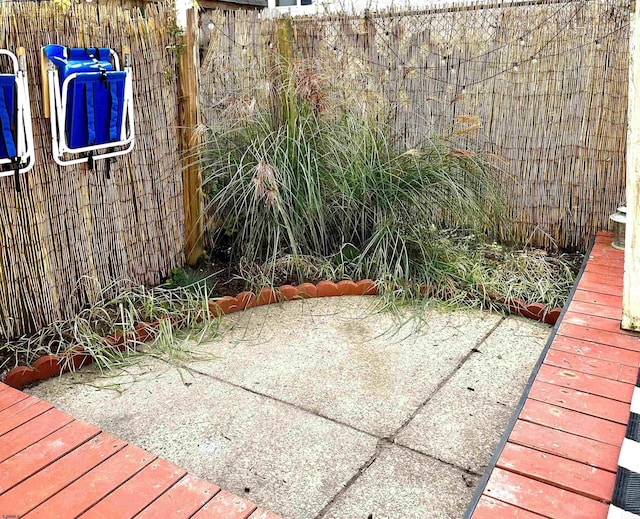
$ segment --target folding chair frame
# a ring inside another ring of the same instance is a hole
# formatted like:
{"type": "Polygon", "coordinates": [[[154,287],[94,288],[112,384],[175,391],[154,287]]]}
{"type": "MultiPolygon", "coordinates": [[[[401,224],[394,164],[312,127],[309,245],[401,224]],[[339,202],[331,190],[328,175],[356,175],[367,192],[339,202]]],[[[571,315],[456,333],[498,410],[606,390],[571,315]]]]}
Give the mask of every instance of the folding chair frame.
{"type": "MultiPolygon", "coordinates": [[[[4,49],[0,49],[0,56],[7,56],[11,62],[15,78],[16,92],[16,99],[15,101],[17,113],[16,132],[16,152],[19,162],[17,170],[0,171],[0,177],[15,175],[16,171],[23,174],[29,172],[33,167],[35,163],[34,146],[28,84],[26,72],[26,59],[24,48],[20,47],[17,52],[18,55],[4,49]]],[[[13,158],[1,158],[0,164],[13,164],[13,158]]]]}
{"type": "Polygon", "coordinates": [[[48,89],[49,103],[55,113],[50,115],[52,138],[52,150],[54,159],[57,164],[64,166],[77,164],[111,158],[127,154],[133,149],[135,142],[135,134],[133,104],[133,95],[130,59],[130,53],[127,48],[124,52],[124,68],[120,69],[120,61],[117,54],[110,48],[110,55],[114,64],[114,70],[126,72],[125,80],[123,118],[119,141],[76,148],[69,148],[66,132],[66,116],[69,84],[76,78],[78,74],[71,74],[64,80],[60,89],[59,73],[57,67],[43,54],[43,59],[47,60],[47,69],[48,85],[43,88],[48,89]],[[65,154],[74,155],[88,153],[88,156],[67,159],[63,158],[65,154]],[[91,152],[107,149],[106,153],[92,154],[91,152]],[[107,150],[121,146],[126,146],[126,148],[113,151],[107,150]]]}

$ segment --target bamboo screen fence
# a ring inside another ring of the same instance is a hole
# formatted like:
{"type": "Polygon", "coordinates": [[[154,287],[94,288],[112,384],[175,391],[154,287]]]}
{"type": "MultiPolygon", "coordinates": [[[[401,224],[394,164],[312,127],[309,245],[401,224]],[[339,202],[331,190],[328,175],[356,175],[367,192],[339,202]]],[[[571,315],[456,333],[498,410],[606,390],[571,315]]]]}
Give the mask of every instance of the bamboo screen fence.
{"type": "Polygon", "coordinates": [[[19,45],[26,48],[37,163],[33,171],[22,177],[22,192],[15,192],[12,177],[0,177],[0,333],[9,338],[35,329],[54,320],[71,317],[115,279],[128,278],[138,283],[157,284],[176,266],[183,263],[184,232],[183,228],[182,185],[178,155],[175,65],[171,50],[165,48],[171,40],[169,11],[150,5],[142,12],[109,5],[79,4],[63,7],[47,2],[0,2],[0,46],[13,50],[19,45]],[[91,172],[85,165],[58,167],[51,158],[49,121],[43,118],[39,57],[39,48],[49,42],[72,46],[107,46],[120,51],[125,44],[131,47],[133,59],[133,81],[137,139],[134,152],[118,159],[111,166],[110,178],[106,178],[104,160],[91,172]]]}
{"type": "MultiPolygon", "coordinates": [[[[502,185],[517,239],[537,245],[585,249],[593,233],[608,226],[608,215],[624,200],[629,8],[626,0],[579,0],[540,4],[488,6],[454,6],[431,11],[361,15],[330,15],[291,19],[296,57],[332,81],[335,92],[390,118],[407,146],[431,135],[460,136],[463,142],[504,162],[507,174],[502,185]]],[[[205,122],[212,123],[233,104],[256,101],[258,106],[265,102],[277,39],[277,22],[254,12],[209,10],[201,20],[201,103],[205,122]]]]}

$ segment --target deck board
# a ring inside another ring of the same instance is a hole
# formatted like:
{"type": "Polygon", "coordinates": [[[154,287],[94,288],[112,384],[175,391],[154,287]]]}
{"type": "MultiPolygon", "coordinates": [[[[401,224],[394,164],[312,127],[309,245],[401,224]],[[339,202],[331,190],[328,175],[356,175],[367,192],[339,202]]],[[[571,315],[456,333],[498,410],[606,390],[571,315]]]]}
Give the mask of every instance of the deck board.
{"type": "Polygon", "coordinates": [[[637,352],[640,352],[640,342],[636,337],[614,332],[606,331],[590,327],[572,324],[563,322],[558,329],[558,335],[597,343],[637,352]]]}
{"type": "Polygon", "coordinates": [[[139,513],[178,481],[186,475],[186,471],[162,459],[157,459],[145,467],[125,484],[112,492],[81,516],[82,519],[101,519],[107,517],[132,517],[139,513]]]}
{"type": "Polygon", "coordinates": [[[630,404],[634,386],[623,382],[557,367],[551,365],[543,364],[537,376],[536,381],[546,382],[557,386],[574,389],[583,392],[630,404]]]}
{"type": "MultiPolygon", "coordinates": [[[[585,281],[580,284],[582,290],[583,290],[604,295],[608,295],[621,298],[623,291],[622,286],[612,286],[603,282],[598,278],[592,278],[588,281],[585,281]]],[[[586,273],[585,276],[589,279],[588,275],[586,273]]]]}
{"type": "Polygon", "coordinates": [[[585,356],[572,352],[571,353],[556,349],[552,346],[548,352],[544,364],[592,375],[615,380],[619,380],[622,365],[617,362],[585,356]]]}
{"type": "Polygon", "coordinates": [[[229,493],[229,492],[222,490],[199,511],[193,517],[193,519],[246,519],[255,511],[257,507],[251,503],[229,493]]]}
{"type": "Polygon", "coordinates": [[[475,511],[474,518],[477,519],[494,519],[498,517],[504,519],[536,519],[543,518],[543,516],[522,509],[486,496],[482,496],[475,511]]]}
{"type": "Polygon", "coordinates": [[[629,384],[635,384],[638,378],[638,368],[624,365],[621,365],[618,380],[625,382],[629,384]]]}
{"type": "Polygon", "coordinates": [[[640,334],[621,330],[622,302],[623,252],[610,248],[611,234],[599,233],[567,309],[562,316],[545,357],[526,396],[526,400],[497,456],[494,467],[488,469],[485,486],[479,489],[475,508],[470,509],[467,516],[476,519],[495,517],[571,519],[606,518],[614,487],[619,455],[629,416],[630,404],[640,365],[640,334]]]}
{"type": "Polygon", "coordinates": [[[601,293],[608,293],[612,289],[606,287],[613,287],[617,289],[622,289],[623,283],[622,278],[615,271],[611,272],[596,271],[597,263],[590,268],[586,268],[582,278],[582,283],[583,287],[587,284],[596,283],[605,288],[601,293]]]}
{"type": "Polygon", "coordinates": [[[45,438],[52,433],[73,421],[72,417],[54,408],[24,423],[19,427],[12,430],[0,436],[0,462],[4,461],[24,449],[36,443],[45,438]]]}
{"type": "Polygon", "coordinates": [[[557,336],[551,346],[552,350],[557,350],[582,356],[602,360],[609,361],[615,364],[625,365],[633,367],[640,365],[640,352],[636,352],[611,346],[588,341],[561,336],[557,336]]]}
{"type": "Polygon", "coordinates": [[[613,319],[620,321],[622,317],[622,308],[611,306],[606,306],[594,303],[578,301],[574,299],[569,305],[568,310],[575,313],[585,314],[593,316],[602,317],[613,319]]]}
{"type": "Polygon", "coordinates": [[[563,320],[563,323],[569,323],[575,325],[583,326],[628,336],[633,336],[632,332],[625,331],[620,328],[620,319],[596,316],[575,312],[570,310],[565,313],[563,320]]]}
{"type": "Polygon", "coordinates": [[[12,406],[22,400],[28,398],[28,395],[22,392],[9,387],[3,384],[5,386],[5,390],[0,393],[0,412],[12,406]]]}
{"type": "Polygon", "coordinates": [[[0,494],[0,510],[5,510],[9,513],[20,516],[24,515],[54,495],[126,446],[126,443],[111,436],[102,433],[69,453],[60,459],[40,471],[35,473],[18,485],[7,491],[0,494]]]}
{"type": "Polygon", "coordinates": [[[127,446],[68,486],[57,493],[23,517],[28,519],[62,517],[76,517],[86,511],[153,461],[155,457],[149,453],[135,446],[127,445],[127,446]]]}
{"type": "Polygon", "coordinates": [[[530,391],[529,398],[567,409],[580,412],[584,414],[601,418],[625,425],[628,423],[629,411],[629,404],[622,402],[561,386],[539,380],[536,380],[530,391]]]}
{"type": "Polygon", "coordinates": [[[611,498],[615,482],[615,473],[605,470],[592,467],[585,464],[511,443],[507,443],[498,462],[497,466],[504,469],[521,474],[533,479],[598,500],[606,500],[611,498]]]}
{"type": "Polygon", "coordinates": [[[578,288],[573,296],[573,300],[617,309],[622,309],[622,297],[597,293],[578,288]]]}
{"type": "Polygon", "coordinates": [[[159,519],[165,517],[171,517],[177,519],[190,518],[197,512],[221,490],[218,486],[212,485],[205,481],[190,475],[188,475],[181,479],[158,499],[154,501],[151,505],[144,509],[137,519],[159,519]]]}
{"type": "Polygon", "coordinates": [[[48,403],[32,397],[21,400],[0,412],[0,436],[7,433],[38,416],[50,410],[53,406],[48,403]]]}
{"type": "Polygon", "coordinates": [[[499,468],[495,468],[485,490],[486,495],[517,507],[546,517],[562,519],[603,519],[607,517],[608,506],[602,502],[584,496],[529,477],[499,468]]]}
{"type": "Polygon", "coordinates": [[[626,432],[626,426],[589,415],[555,406],[544,402],[528,399],[520,415],[520,419],[553,428],[579,436],[614,445],[621,445],[623,439],[626,432]]]}
{"type": "Polygon", "coordinates": [[[4,492],[46,467],[89,440],[100,432],[99,428],[77,421],[73,421],[45,438],[40,442],[27,448],[0,464],[0,492],[4,492]]]}
{"type": "Polygon", "coordinates": [[[613,472],[617,471],[617,463],[620,451],[620,447],[573,435],[573,434],[518,419],[508,440],[512,443],[530,447],[539,451],[548,453],[585,464],[590,466],[607,470],[613,472]]]}

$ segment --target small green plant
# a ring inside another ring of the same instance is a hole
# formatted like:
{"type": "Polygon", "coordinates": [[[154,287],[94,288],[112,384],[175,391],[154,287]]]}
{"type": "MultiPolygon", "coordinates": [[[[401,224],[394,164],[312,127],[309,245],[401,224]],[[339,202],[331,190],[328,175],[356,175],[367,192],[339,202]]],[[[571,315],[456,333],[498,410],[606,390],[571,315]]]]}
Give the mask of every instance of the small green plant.
{"type": "Polygon", "coordinates": [[[173,13],[167,19],[167,34],[170,43],[166,47],[166,49],[175,60],[175,64],[171,68],[164,71],[164,79],[167,84],[171,84],[177,77],[177,67],[180,59],[184,52],[185,47],[184,36],[185,32],[184,28],[178,25],[175,14],[176,12],[175,0],[166,0],[165,3],[169,13],[173,13]]]}
{"type": "Polygon", "coordinates": [[[203,256],[195,267],[176,268],[172,269],[172,276],[166,280],[164,287],[172,289],[181,288],[188,290],[196,294],[205,294],[209,297],[214,297],[217,286],[215,278],[220,272],[213,272],[207,268],[207,255],[203,256]]]}
{"type": "Polygon", "coordinates": [[[173,268],[172,271],[172,277],[166,281],[166,285],[170,287],[183,287],[189,285],[193,283],[191,276],[182,268],[173,268]]]}

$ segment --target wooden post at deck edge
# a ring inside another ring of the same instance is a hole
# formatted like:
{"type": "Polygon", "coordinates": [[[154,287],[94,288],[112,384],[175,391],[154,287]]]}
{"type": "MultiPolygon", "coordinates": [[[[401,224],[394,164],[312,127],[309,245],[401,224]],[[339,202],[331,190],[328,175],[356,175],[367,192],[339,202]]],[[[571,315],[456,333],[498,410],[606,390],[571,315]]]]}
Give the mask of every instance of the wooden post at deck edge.
{"type": "Polygon", "coordinates": [[[202,255],[204,242],[203,231],[203,204],[201,172],[198,163],[198,148],[200,143],[195,130],[198,123],[198,97],[197,68],[198,58],[196,12],[193,7],[187,10],[187,21],[184,35],[182,36],[183,50],[179,59],[178,86],[178,107],[179,115],[181,160],[183,171],[183,194],[185,217],[185,251],[187,263],[194,266],[202,255]]]}
{"type": "Polygon", "coordinates": [[[627,217],[625,244],[624,277],[623,290],[623,308],[622,329],[640,331],[640,21],[635,0],[632,0],[630,18],[630,52],[629,75],[628,104],[628,124],[626,161],[626,195],[627,217]]]}

